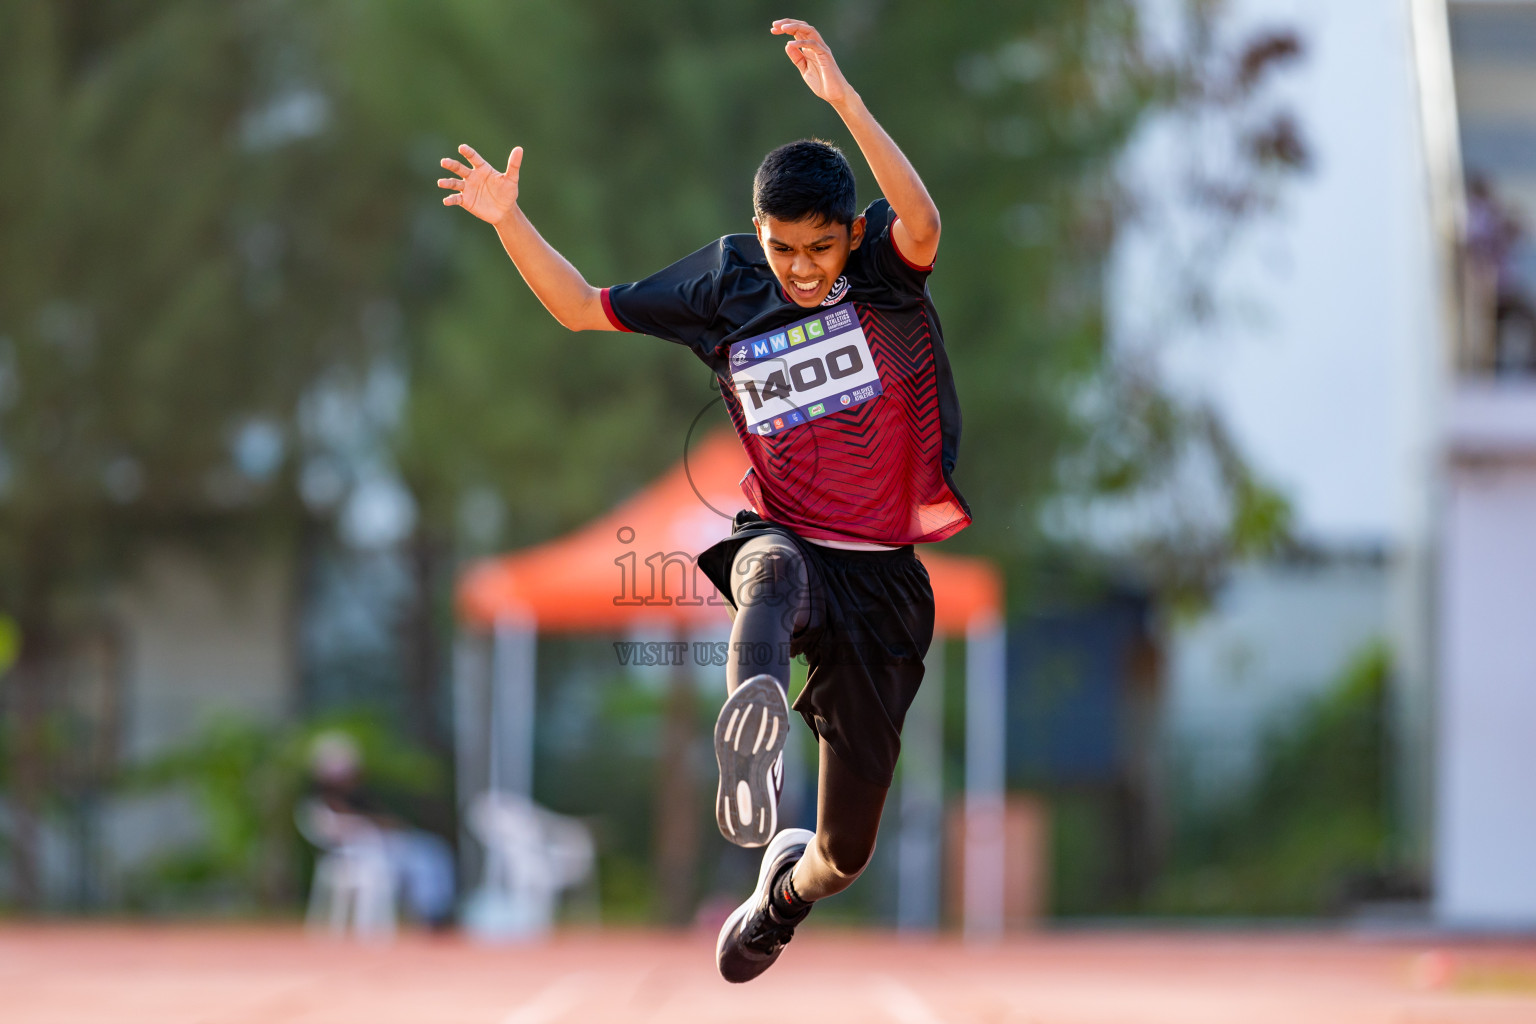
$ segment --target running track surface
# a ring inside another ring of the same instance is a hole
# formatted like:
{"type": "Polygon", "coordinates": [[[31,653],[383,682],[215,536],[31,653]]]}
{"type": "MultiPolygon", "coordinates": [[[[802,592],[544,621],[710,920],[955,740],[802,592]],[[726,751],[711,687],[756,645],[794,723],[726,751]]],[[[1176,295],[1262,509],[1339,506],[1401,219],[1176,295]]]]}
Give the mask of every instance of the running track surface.
{"type": "Polygon", "coordinates": [[[728,986],[714,974],[711,934],[628,932],[564,933],[540,945],[486,947],[450,937],[405,936],[385,948],[308,938],[293,927],[14,925],[0,926],[0,1022],[18,1024],[556,1024],[560,1022],[757,1022],[1067,1024],[1531,1024],[1536,1021],[1536,941],[1482,943],[1299,934],[1061,933],[1015,939],[980,950],[949,939],[910,941],[879,934],[813,930],[797,938],[772,971],[748,986],[728,986]]]}

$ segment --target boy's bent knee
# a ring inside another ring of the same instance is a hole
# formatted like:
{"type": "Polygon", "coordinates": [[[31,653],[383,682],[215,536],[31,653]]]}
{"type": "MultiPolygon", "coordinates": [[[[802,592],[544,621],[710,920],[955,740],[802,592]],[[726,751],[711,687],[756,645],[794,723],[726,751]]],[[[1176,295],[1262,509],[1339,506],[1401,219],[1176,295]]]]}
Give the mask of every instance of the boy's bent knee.
{"type": "Polygon", "coordinates": [[[816,839],[817,852],[820,859],[830,871],[847,885],[859,877],[867,867],[872,857],[875,845],[874,840],[863,842],[833,839],[819,834],[816,839]]]}
{"type": "Polygon", "coordinates": [[[777,601],[793,599],[803,586],[799,564],[800,556],[791,547],[777,545],[756,549],[744,549],[735,562],[733,572],[736,578],[734,588],[739,602],[767,599],[777,601]]]}
{"type": "Polygon", "coordinates": [[[744,579],[750,581],[769,581],[789,578],[795,554],[785,548],[776,547],[758,551],[749,552],[738,560],[736,572],[744,579]]]}

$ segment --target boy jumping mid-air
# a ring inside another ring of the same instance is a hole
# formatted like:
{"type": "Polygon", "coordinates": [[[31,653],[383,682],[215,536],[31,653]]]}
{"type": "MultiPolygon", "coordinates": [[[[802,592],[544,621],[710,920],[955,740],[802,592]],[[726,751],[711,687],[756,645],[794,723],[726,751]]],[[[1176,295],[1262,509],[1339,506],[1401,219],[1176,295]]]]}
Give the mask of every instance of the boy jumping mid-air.
{"type": "Polygon", "coordinates": [[[542,303],[567,329],[640,332],[687,346],[714,371],[751,466],[741,485],[754,510],[738,512],[731,537],[702,553],[697,562],[731,604],[733,621],[727,698],[714,732],[720,779],[715,808],[722,835],[741,846],[767,845],[755,893],[724,923],[717,946],[717,965],[726,981],[747,982],[771,965],[816,901],[846,889],[868,864],[898,755],[901,725],[921,681],[934,623],[933,589],[912,545],[949,538],[971,522],[968,507],[951,481],[960,432],[959,409],[937,316],[925,286],[940,242],[940,215],[916,172],[845,79],[817,30],[803,21],[782,18],[771,31],[792,37],[785,49],[809,88],[841,115],[885,195],[857,213],[853,171],[838,148],[817,140],[790,143],[766,155],[754,178],[754,234],[727,235],[642,281],[598,290],[537,233],[517,204],[522,148],[512,149],[506,172],[497,171],[468,146],[459,147],[469,165],[445,158],[445,205],[458,205],[495,226],[509,256],[542,303]],[[818,829],[777,829],[791,655],[805,654],[809,680],[794,704],[819,739],[818,829]]]}

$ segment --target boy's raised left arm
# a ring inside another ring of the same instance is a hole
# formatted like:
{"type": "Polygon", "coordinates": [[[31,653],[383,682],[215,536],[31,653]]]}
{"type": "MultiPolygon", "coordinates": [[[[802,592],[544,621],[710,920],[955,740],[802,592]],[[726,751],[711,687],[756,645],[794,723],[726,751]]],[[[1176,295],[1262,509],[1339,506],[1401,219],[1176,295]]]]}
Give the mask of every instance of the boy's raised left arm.
{"type": "Polygon", "coordinates": [[[839,68],[817,29],[799,19],[779,19],[772,24],[772,33],[793,36],[784,48],[812,92],[830,104],[838,113],[853,136],[898,219],[893,231],[893,240],[904,258],[919,266],[932,265],[938,248],[941,227],[939,212],[919,176],[898,146],[875,120],[839,68]]]}

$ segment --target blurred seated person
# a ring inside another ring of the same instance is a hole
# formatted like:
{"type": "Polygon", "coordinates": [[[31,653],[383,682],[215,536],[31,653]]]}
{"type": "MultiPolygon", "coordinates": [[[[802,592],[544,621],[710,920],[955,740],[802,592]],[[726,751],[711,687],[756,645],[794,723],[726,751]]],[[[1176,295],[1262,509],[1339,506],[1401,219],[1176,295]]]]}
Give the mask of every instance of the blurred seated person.
{"type": "Polygon", "coordinates": [[[364,820],[376,830],[389,864],[395,887],[413,917],[438,930],[452,924],[455,896],[454,859],[449,845],[442,837],[413,827],[389,809],[365,783],[361,753],[355,741],[346,733],[332,730],[316,736],[311,747],[310,762],[312,785],[309,796],[336,814],[364,820]]]}
{"type": "Polygon", "coordinates": [[[1497,374],[1528,373],[1536,369],[1536,305],[1532,292],[1536,257],[1520,214],[1500,198],[1488,176],[1473,171],[1467,181],[1466,234],[1468,301],[1474,320],[1469,326],[1472,368],[1491,369],[1497,374]]]}

